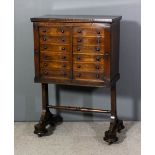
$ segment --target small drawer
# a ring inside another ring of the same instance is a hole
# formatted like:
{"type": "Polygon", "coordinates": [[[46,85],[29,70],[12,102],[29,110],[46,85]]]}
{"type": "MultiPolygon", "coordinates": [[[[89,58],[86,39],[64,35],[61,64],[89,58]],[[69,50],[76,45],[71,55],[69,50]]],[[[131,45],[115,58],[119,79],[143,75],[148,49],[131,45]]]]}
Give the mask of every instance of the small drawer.
{"type": "Polygon", "coordinates": [[[70,51],[70,46],[68,45],[57,45],[45,44],[41,44],[40,47],[40,51],[45,51],[58,52],[69,53],[70,51]]]}
{"type": "Polygon", "coordinates": [[[73,40],[73,44],[76,45],[95,45],[99,46],[104,45],[104,37],[99,37],[95,36],[97,37],[74,37],[73,40]]]}
{"type": "Polygon", "coordinates": [[[103,62],[101,63],[91,63],[85,62],[82,62],[78,63],[73,63],[73,70],[76,71],[85,71],[85,72],[90,71],[93,72],[91,71],[96,72],[104,72],[104,66],[103,62]]]}
{"type": "Polygon", "coordinates": [[[73,53],[84,53],[97,54],[101,54],[99,53],[103,54],[105,50],[105,47],[103,46],[81,46],[83,45],[79,46],[81,45],[77,46],[79,45],[74,45],[73,48],[73,53]]]}
{"type": "Polygon", "coordinates": [[[70,71],[68,70],[58,70],[50,71],[52,70],[41,69],[41,76],[42,76],[50,78],[54,78],[63,79],[61,78],[69,79],[70,77],[70,71]]]}
{"type": "Polygon", "coordinates": [[[104,73],[98,72],[86,72],[74,71],[73,74],[74,79],[77,80],[89,80],[87,81],[96,80],[104,80],[104,73]]]}
{"type": "Polygon", "coordinates": [[[40,60],[43,61],[55,61],[53,60],[60,61],[69,61],[70,59],[70,55],[66,54],[56,53],[48,51],[49,52],[45,51],[47,52],[41,52],[40,55],[40,60]]]}
{"type": "Polygon", "coordinates": [[[40,37],[40,43],[43,44],[49,44],[47,43],[52,44],[61,44],[62,45],[71,43],[70,42],[70,38],[67,36],[62,36],[64,35],[60,36],[49,36],[43,35],[41,36],[40,37]]]}
{"type": "Polygon", "coordinates": [[[67,70],[71,68],[70,62],[58,61],[54,61],[48,62],[44,61],[46,62],[41,62],[40,64],[40,68],[43,69],[53,70],[62,69],[67,69],[67,70]]]}
{"type": "Polygon", "coordinates": [[[104,56],[105,55],[96,55],[82,54],[74,54],[73,56],[74,62],[78,62],[76,63],[83,62],[92,62],[97,63],[102,62],[103,64],[104,56]]]}
{"type": "Polygon", "coordinates": [[[69,36],[70,34],[70,28],[65,26],[60,26],[56,27],[40,27],[39,30],[39,34],[42,35],[49,35],[47,36],[51,35],[54,36],[52,35],[57,35],[55,36],[60,35],[64,35],[69,36]]]}
{"type": "Polygon", "coordinates": [[[97,27],[99,28],[89,27],[85,28],[87,27],[74,27],[73,31],[73,35],[76,36],[80,36],[78,35],[83,36],[104,36],[104,28],[101,28],[97,27]]]}

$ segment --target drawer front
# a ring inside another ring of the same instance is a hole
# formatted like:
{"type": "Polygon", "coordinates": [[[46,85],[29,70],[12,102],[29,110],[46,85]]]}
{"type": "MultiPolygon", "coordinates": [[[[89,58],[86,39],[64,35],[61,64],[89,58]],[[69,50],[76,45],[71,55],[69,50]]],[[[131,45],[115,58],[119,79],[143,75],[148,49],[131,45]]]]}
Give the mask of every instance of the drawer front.
{"type": "Polygon", "coordinates": [[[104,36],[104,28],[100,27],[84,27],[80,26],[82,27],[74,27],[73,31],[73,35],[76,36],[98,36],[96,35],[104,36]]]}
{"type": "Polygon", "coordinates": [[[82,46],[78,45],[74,45],[73,48],[73,53],[78,54],[79,53],[83,53],[98,54],[103,54],[105,51],[105,47],[103,46],[96,46],[98,45],[94,46],[84,46],[80,45],[82,46]]]}
{"type": "Polygon", "coordinates": [[[63,45],[66,44],[70,44],[71,42],[69,41],[71,41],[70,37],[66,36],[49,36],[44,35],[40,36],[40,43],[43,44],[59,44],[63,45]]]}
{"type": "Polygon", "coordinates": [[[67,54],[61,53],[55,53],[51,51],[47,51],[49,52],[46,51],[45,52],[41,52],[40,55],[40,60],[43,61],[55,61],[53,60],[62,61],[70,61],[71,60],[71,56],[67,54]]]}
{"type": "Polygon", "coordinates": [[[104,79],[104,74],[100,72],[85,72],[75,71],[74,73],[73,71],[73,76],[75,80],[83,80],[92,81],[90,80],[103,81],[104,79]]]}
{"type": "Polygon", "coordinates": [[[81,62],[79,63],[75,62],[74,64],[73,62],[73,71],[83,71],[88,72],[86,71],[100,72],[104,72],[104,66],[103,62],[101,63],[90,63],[86,62],[85,64],[85,62],[81,62]]]}
{"type": "Polygon", "coordinates": [[[79,62],[92,62],[96,63],[101,62],[103,63],[105,56],[103,55],[96,55],[82,54],[74,54],[73,57],[73,61],[78,63],[79,62]]]}
{"type": "Polygon", "coordinates": [[[70,47],[69,45],[57,45],[45,44],[41,44],[40,47],[40,51],[45,51],[58,52],[67,53],[71,52],[70,47]]]}
{"type": "Polygon", "coordinates": [[[41,69],[52,70],[64,70],[65,69],[70,70],[71,69],[70,62],[60,61],[55,61],[47,62],[45,61],[40,63],[40,67],[41,69]]]}
{"type": "Polygon", "coordinates": [[[62,26],[58,26],[56,27],[40,27],[39,30],[39,34],[42,35],[46,35],[50,36],[49,35],[54,36],[57,35],[55,36],[60,35],[63,36],[61,35],[69,36],[70,34],[70,27],[62,26]]]}
{"type": "Polygon", "coordinates": [[[70,75],[71,75],[69,70],[55,70],[51,71],[53,70],[41,69],[41,77],[42,75],[45,79],[46,77],[49,78],[64,79],[70,79],[70,75]]]}
{"type": "Polygon", "coordinates": [[[96,45],[100,46],[101,44],[104,45],[104,37],[74,37],[73,40],[73,44],[76,45],[84,45],[82,46],[89,45],[96,45]]]}

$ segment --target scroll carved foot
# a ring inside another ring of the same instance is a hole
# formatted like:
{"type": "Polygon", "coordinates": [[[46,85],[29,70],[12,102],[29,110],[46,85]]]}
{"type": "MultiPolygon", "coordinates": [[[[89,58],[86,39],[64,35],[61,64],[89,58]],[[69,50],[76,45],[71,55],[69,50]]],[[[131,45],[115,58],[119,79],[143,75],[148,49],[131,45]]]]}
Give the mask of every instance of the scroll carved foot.
{"type": "Polygon", "coordinates": [[[53,115],[49,110],[47,111],[42,111],[41,117],[39,123],[34,126],[35,130],[34,129],[34,134],[36,134],[40,137],[45,135],[48,131],[46,128],[46,127],[48,124],[51,125],[55,125],[62,122],[63,120],[63,118],[62,117],[58,115],[53,115]]]}
{"type": "Polygon", "coordinates": [[[114,142],[118,141],[117,132],[119,132],[123,129],[125,128],[123,124],[123,121],[118,119],[115,119],[114,121],[110,123],[110,125],[109,130],[105,132],[105,137],[103,138],[104,140],[105,141],[109,143],[110,144],[114,143],[114,142]]]}

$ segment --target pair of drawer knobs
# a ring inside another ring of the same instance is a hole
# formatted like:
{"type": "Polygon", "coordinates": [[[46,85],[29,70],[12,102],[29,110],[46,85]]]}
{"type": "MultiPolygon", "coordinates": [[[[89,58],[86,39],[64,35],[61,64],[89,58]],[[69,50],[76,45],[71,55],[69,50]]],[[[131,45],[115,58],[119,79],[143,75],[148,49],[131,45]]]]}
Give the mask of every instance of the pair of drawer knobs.
{"type": "MultiPolygon", "coordinates": [[[[64,77],[68,75],[67,74],[65,71],[62,71],[62,73],[64,77]]],[[[48,71],[44,71],[44,74],[47,75],[48,75],[48,71]]]]}
{"type": "MultiPolygon", "coordinates": [[[[44,49],[48,49],[48,46],[44,45],[44,49]]],[[[67,49],[64,47],[62,47],[61,50],[63,50],[63,51],[67,49]]]]}
{"type": "MultiPolygon", "coordinates": [[[[66,41],[64,37],[61,37],[61,41],[64,42],[66,41]]],[[[44,35],[43,40],[43,41],[47,41],[47,39],[44,35]]]]}
{"type": "MultiPolygon", "coordinates": [[[[96,47],[95,49],[96,51],[100,51],[101,50],[100,47],[96,47]]],[[[80,51],[82,49],[79,47],[78,46],[77,51],[80,51]]]]}
{"type": "MultiPolygon", "coordinates": [[[[81,73],[78,73],[77,76],[78,77],[80,78],[82,75],[81,73]]],[[[96,74],[96,78],[99,79],[100,78],[99,74],[96,74]]]]}
{"type": "MultiPolygon", "coordinates": [[[[96,59],[98,61],[100,61],[101,57],[99,56],[97,56],[96,59]]],[[[77,56],[77,60],[81,60],[81,57],[79,56],[77,56]]]]}
{"type": "MultiPolygon", "coordinates": [[[[99,65],[96,65],[95,69],[96,67],[96,69],[100,69],[99,65]]],[[[77,68],[81,68],[81,65],[77,65],[77,68]]]]}
{"type": "MultiPolygon", "coordinates": [[[[60,29],[60,32],[63,33],[65,32],[64,29],[60,29]]],[[[48,31],[46,29],[42,31],[45,33],[48,31]]]]}

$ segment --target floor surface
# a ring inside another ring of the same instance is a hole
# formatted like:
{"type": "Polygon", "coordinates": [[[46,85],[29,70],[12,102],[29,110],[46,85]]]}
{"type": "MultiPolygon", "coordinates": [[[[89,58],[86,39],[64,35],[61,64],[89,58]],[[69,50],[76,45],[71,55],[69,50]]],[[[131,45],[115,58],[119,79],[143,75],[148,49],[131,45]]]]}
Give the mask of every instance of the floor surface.
{"type": "Polygon", "coordinates": [[[15,155],[140,155],[141,133],[140,122],[124,122],[126,128],[119,134],[118,133],[119,141],[115,144],[109,145],[103,141],[104,132],[109,128],[109,122],[64,122],[57,126],[55,130],[51,130],[47,136],[41,137],[39,138],[37,135],[33,134],[34,126],[35,122],[15,122],[15,155]]]}

